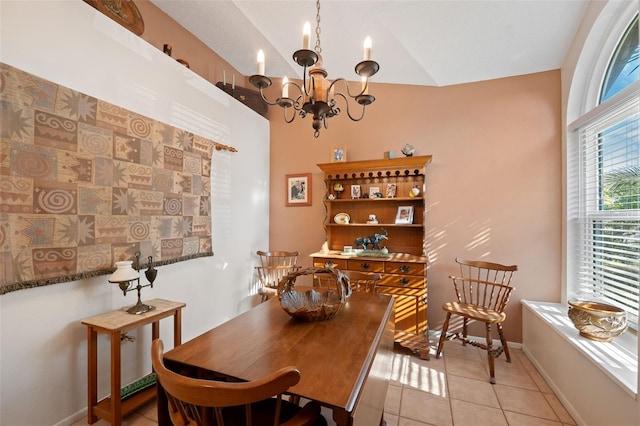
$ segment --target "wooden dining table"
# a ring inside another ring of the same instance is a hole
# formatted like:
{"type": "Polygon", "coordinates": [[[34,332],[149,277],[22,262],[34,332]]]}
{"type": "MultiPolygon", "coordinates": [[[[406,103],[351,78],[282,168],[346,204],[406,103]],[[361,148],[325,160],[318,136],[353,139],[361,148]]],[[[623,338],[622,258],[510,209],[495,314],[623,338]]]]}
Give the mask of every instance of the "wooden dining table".
{"type": "MultiPolygon", "coordinates": [[[[315,401],[331,409],[334,421],[340,426],[360,426],[384,425],[384,406],[392,365],[394,329],[394,300],[392,296],[354,292],[335,318],[323,321],[305,322],[290,317],[282,308],[277,298],[273,298],[165,353],[164,358],[167,367],[176,371],[190,369],[199,373],[207,372],[233,379],[249,381],[258,379],[285,366],[296,366],[302,375],[299,383],[289,389],[292,395],[315,401]]],[[[158,421],[160,425],[169,425],[166,397],[159,384],[158,391],[158,421]]]]}

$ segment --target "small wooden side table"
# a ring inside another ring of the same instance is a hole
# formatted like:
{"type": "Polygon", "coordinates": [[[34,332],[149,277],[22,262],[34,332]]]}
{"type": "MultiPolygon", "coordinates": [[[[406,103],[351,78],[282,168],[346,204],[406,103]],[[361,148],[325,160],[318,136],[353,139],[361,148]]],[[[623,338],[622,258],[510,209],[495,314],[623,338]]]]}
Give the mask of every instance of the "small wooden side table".
{"type": "Polygon", "coordinates": [[[174,347],[181,345],[181,310],[187,304],[160,299],[154,299],[144,303],[156,306],[155,310],[139,315],[128,314],[124,309],[112,311],[85,319],[81,323],[87,326],[88,352],[88,415],[87,420],[89,424],[95,423],[99,417],[108,421],[113,425],[121,425],[122,417],[153,398],[157,392],[155,386],[146,389],[122,401],[121,396],[121,335],[122,331],[138,328],[148,324],[152,324],[152,339],[159,338],[159,320],[173,316],[174,334],[174,347]],[[97,363],[97,333],[109,334],[111,342],[111,395],[98,402],[97,387],[97,363]]]}

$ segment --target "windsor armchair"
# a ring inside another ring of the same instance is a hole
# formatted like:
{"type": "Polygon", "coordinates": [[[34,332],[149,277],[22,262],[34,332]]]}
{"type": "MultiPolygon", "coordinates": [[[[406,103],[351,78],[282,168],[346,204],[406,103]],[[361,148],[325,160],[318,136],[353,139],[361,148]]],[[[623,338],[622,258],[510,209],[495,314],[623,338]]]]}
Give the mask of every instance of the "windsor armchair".
{"type": "Polygon", "coordinates": [[[490,382],[495,385],[495,364],[494,360],[504,352],[507,362],[511,362],[509,350],[503,331],[503,323],[506,319],[505,310],[513,289],[511,282],[513,275],[517,269],[516,265],[508,266],[490,262],[465,260],[460,258],[455,258],[460,268],[460,276],[450,276],[453,282],[457,299],[453,302],[447,302],[442,307],[446,314],[436,353],[436,359],[441,356],[445,340],[460,339],[464,345],[469,344],[486,350],[489,366],[490,382]],[[470,321],[478,321],[485,324],[485,335],[486,343],[478,342],[468,338],[468,326],[470,321]],[[447,334],[452,314],[463,318],[462,332],[447,334]],[[491,333],[491,327],[495,323],[502,346],[494,348],[491,333]]]}

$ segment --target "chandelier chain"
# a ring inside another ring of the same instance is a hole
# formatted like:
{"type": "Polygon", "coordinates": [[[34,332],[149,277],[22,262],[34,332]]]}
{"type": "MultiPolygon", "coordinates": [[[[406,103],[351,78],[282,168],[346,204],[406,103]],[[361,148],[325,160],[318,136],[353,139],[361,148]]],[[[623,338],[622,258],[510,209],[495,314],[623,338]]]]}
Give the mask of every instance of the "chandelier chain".
{"type": "Polygon", "coordinates": [[[320,0],[317,0],[316,3],[317,10],[316,17],[316,37],[315,52],[319,55],[321,54],[322,50],[320,43],[320,36],[321,32],[320,23],[320,0]]]}

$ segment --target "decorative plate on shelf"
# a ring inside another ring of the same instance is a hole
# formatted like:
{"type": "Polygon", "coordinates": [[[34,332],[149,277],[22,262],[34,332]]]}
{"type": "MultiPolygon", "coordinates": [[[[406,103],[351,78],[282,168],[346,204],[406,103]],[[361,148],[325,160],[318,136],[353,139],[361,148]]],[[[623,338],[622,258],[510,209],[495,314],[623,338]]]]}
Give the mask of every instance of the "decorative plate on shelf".
{"type": "Polygon", "coordinates": [[[349,224],[350,222],[350,216],[346,213],[339,213],[334,216],[334,220],[336,224],[349,224]]]}
{"type": "Polygon", "coordinates": [[[83,0],[88,4],[137,35],[143,34],[144,30],[144,21],[138,9],[133,0],[122,0],[118,1],[108,0],[83,0]]]}

